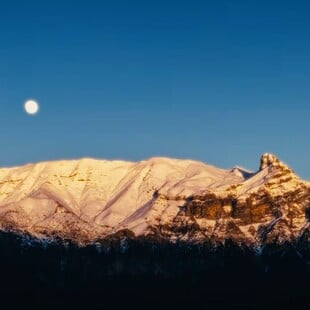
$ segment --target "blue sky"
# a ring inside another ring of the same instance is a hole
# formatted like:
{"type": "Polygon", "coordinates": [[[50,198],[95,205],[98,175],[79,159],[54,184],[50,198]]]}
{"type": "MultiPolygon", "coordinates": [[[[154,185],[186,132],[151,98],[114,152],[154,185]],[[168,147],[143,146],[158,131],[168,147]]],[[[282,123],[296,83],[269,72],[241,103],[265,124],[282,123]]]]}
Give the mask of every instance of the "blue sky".
{"type": "Polygon", "coordinates": [[[310,178],[309,156],[310,78],[310,3],[306,1],[228,1],[116,1],[12,1],[0,1],[0,105],[1,111],[0,134],[1,143],[0,166],[9,166],[44,160],[86,157],[138,160],[154,156],[165,156],[197,159],[225,168],[238,164],[254,170],[258,168],[260,155],[265,152],[275,153],[305,178],[310,178]],[[37,99],[41,105],[40,113],[34,117],[27,116],[22,109],[24,101],[30,98],[37,99]]]}

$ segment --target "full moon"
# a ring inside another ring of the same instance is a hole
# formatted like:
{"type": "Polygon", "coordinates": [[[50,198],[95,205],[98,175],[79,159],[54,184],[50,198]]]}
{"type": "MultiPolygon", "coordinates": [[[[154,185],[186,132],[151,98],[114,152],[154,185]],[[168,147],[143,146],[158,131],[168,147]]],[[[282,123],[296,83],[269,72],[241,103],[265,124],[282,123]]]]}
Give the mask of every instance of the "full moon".
{"type": "Polygon", "coordinates": [[[24,105],[25,110],[27,114],[33,115],[37,114],[39,110],[39,106],[38,102],[37,102],[33,100],[27,100],[24,105]]]}

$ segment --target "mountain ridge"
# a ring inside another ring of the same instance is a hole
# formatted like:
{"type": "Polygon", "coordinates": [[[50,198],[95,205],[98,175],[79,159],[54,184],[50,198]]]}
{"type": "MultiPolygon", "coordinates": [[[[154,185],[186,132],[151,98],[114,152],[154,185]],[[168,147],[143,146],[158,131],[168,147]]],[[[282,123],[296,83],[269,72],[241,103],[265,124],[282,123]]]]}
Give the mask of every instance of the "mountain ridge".
{"type": "Polygon", "coordinates": [[[223,242],[228,239],[246,243],[254,247],[260,247],[267,242],[280,242],[298,240],[309,227],[307,211],[310,204],[310,184],[297,176],[293,170],[272,154],[266,153],[261,156],[259,170],[252,172],[238,166],[228,169],[222,169],[198,161],[157,157],[139,162],[101,160],[88,158],[77,160],[67,160],[30,164],[20,167],[0,168],[0,230],[5,231],[14,231],[20,234],[27,234],[42,240],[57,238],[73,240],[81,245],[108,238],[121,231],[127,231],[135,237],[151,237],[155,235],[158,239],[173,242],[183,241],[191,243],[199,243],[208,241],[223,242]]]}

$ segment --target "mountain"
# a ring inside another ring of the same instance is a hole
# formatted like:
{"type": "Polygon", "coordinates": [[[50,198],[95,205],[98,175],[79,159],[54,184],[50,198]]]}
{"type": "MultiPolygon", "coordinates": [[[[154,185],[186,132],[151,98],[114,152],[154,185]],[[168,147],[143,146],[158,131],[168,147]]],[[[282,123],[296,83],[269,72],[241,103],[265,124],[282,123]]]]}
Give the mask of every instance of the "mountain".
{"type": "Polygon", "coordinates": [[[275,243],[296,242],[307,239],[310,231],[309,221],[310,213],[310,183],[302,180],[287,165],[271,154],[265,154],[261,157],[259,171],[252,172],[238,166],[228,170],[221,169],[196,161],[165,158],[154,158],[139,162],[114,161],[87,159],[36,163],[20,167],[0,169],[0,229],[21,235],[26,234],[40,240],[70,240],[82,246],[118,236],[134,238],[149,238],[158,242],[187,242],[193,244],[208,242],[219,244],[229,240],[259,249],[266,244],[275,243]]]}
{"type": "Polygon", "coordinates": [[[67,161],[44,162],[21,167],[0,169],[0,293],[1,305],[19,308],[60,309],[83,308],[104,309],[108,306],[114,309],[193,309],[271,309],[300,308],[309,302],[310,246],[310,184],[297,176],[294,171],[272,154],[264,154],[261,158],[258,171],[252,172],[238,166],[224,170],[197,161],[162,158],[155,158],[136,163],[130,162],[87,159],[67,161]]]}

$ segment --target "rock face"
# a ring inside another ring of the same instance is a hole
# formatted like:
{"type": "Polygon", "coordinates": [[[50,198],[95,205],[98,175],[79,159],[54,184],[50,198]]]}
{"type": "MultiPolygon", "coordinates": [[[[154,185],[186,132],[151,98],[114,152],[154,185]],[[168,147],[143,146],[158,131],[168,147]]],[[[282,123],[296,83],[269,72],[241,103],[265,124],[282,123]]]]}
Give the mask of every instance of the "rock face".
{"type": "Polygon", "coordinates": [[[280,161],[275,155],[268,153],[266,153],[261,156],[260,166],[260,170],[262,170],[266,168],[267,167],[279,167],[281,165],[285,166],[280,161]]]}
{"type": "Polygon", "coordinates": [[[148,239],[171,243],[182,242],[194,244],[204,243],[223,244],[229,239],[238,244],[244,244],[258,250],[269,244],[284,244],[288,242],[299,246],[301,250],[308,246],[310,208],[310,187],[309,182],[301,180],[289,167],[272,154],[264,154],[261,158],[259,171],[251,172],[239,167],[227,171],[197,161],[162,158],[155,158],[137,163],[88,159],[31,164],[23,167],[0,169],[0,229],[23,235],[27,234],[40,240],[71,240],[81,245],[91,244],[117,236],[148,239]]]}

